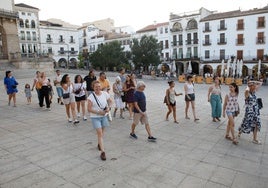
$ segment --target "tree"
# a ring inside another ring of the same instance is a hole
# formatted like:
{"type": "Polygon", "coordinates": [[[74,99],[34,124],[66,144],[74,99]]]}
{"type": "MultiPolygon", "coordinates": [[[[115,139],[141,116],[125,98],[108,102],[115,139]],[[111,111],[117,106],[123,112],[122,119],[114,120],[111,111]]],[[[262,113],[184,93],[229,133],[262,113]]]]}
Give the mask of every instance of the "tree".
{"type": "Polygon", "coordinates": [[[91,57],[89,57],[93,67],[100,67],[101,69],[102,70],[106,70],[108,67],[108,70],[113,70],[114,67],[119,67],[123,64],[127,63],[127,57],[126,59],[125,54],[123,51],[124,49],[118,41],[112,41],[114,42],[107,43],[98,47],[97,51],[96,51],[89,56],[91,57]]]}
{"type": "Polygon", "coordinates": [[[159,43],[158,45],[157,39],[152,36],[149,36],[143,35],[139,43],[138,39],[133,39],[133,44],[131,48],[132,52],[133,60],[134,65],[135,63],[135,68],[136,70],[140,68],[140,67],[144,67],[145,71],[148,71],[148,68],[150,64],[154,66],[158,65],[160,62],[159,54],[161,49],[159,43]]]}

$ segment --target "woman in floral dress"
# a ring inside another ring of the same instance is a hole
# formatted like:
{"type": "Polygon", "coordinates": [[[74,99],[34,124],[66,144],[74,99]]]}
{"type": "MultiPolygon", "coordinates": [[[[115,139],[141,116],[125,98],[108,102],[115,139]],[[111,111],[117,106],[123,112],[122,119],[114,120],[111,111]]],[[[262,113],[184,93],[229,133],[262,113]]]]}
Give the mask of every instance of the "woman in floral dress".
{"type": "Polygon", "coordinates": [[[253,138],[252,142],[255,144],[261,144],[261,143],[257,138],[257,132],[260,131],[261,126],[260,111],[257,101],[256,91],[261,84],[262,86],[262,82],[253,81],[249,81],[248,86],[245,92],[245,104],[246,102],[245,114],[241,125],[239,129],[238,137],[240,137],[242,133],[244,133],[248,134],[251,132],[253,132],[253,138]]]}

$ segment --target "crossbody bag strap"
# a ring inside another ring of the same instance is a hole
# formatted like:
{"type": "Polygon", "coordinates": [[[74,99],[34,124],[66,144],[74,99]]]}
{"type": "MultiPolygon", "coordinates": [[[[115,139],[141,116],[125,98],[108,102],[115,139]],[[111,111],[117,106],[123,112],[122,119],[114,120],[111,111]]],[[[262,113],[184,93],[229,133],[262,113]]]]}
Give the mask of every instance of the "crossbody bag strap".
{"type": "Polygon", "coordinates": [[[96,102],[100,109],[102,109],[100,105],[99,101],[95,95],[94,92],[92,93],[94,97],[96,102]]]}

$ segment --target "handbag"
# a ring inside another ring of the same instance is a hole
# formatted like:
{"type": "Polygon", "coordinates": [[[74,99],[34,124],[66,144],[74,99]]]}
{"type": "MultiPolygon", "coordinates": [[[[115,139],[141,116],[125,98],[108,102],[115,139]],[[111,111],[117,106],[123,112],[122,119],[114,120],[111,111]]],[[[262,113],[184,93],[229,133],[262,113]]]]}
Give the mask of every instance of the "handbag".
{"type": "Polygon", "coordinates": [[[260,110],[261,108],[262,110],[263,106],[262,98],[257,98],[257,103],[260,110]]]}
{"type": "Polygon", "coordinates": [[[80,88],[74,92],[77,96],[81,91],[82,83],[80,87],[80,88]]]}
{"type": "Polygon", "coordinates": [[[70,93],[63,93],[62,95],[63,99],[71,98],[70,97],[70,93]]]}

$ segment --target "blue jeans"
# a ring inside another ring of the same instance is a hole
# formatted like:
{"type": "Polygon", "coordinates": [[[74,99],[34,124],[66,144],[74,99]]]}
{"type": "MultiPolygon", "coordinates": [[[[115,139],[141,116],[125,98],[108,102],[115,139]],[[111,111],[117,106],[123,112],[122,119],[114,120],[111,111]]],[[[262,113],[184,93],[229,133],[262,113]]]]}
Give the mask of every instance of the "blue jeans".
{"type": "Polygon", "coordinates": [[[60,87],[56,87],[57,93],[59,98],[62,97],[63,91],[64,90],[60,87]]]}

